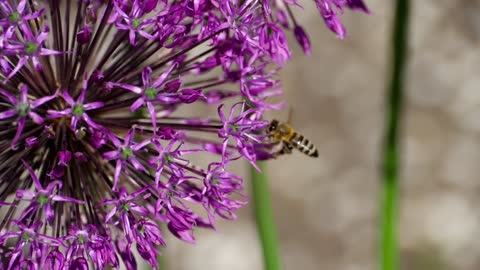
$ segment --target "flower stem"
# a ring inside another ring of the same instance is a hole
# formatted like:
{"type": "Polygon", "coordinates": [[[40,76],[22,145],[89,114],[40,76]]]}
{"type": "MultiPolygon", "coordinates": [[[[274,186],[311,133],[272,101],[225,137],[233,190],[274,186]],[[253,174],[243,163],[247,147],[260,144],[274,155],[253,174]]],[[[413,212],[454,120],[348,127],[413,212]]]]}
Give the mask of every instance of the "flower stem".
{"type": "Polygon", "coordinates": [[[266,174],[266,164],[263,162],[258,162],[258,165],[262,172],[258,172],[255,168],[251,167],[251,175],[253,190],[253,202],[257,227],[263,251],[265,270],[277,270],[281,269],[281,261],[279,253],[278,243],[275,223],[271,203],[271,199],[268,186],[268,178],[266,174]]]}
{"type": "Polygon", "coordinates": [[[399,187],[398,179],[400,163],[400,139],[401,115],[403,108],[404,90],[404,76],[407,57],[408,35],[408,24],[410,4],[410,0],[396,0],[394,24],[393,29],[391,75],[387,99],[386,120],[383,151],[382,155],[383,161],[382,168],[383,188],[383,192],[381,200],[382,221],[380,250],[381,249],[380,264],[381,270],[396,270],[398,267],[397,222],[398,196],[399,187]]]}

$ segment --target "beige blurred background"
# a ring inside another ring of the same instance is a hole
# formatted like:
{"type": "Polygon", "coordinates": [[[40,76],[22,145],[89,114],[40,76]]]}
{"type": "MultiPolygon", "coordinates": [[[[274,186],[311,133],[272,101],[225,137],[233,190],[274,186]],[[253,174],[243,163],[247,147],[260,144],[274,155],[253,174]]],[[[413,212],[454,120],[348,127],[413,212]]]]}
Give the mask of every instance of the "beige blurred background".
{"type": "MultiPolygon", "coordinates": [[[[320,153],[319,159],[312,159],[297,153],[269,163],[270,184],[285,269],[368,270],[377,268],[376,255],[379,193],[378,156],[383,124],[383,104],[385,91],[393,0],[366,0],[373,12],[372,16],[349,12],[342,17],[349,34],[346,40],[340,41],[324,27],[312,1],[300,1],[306,8],[298,19],[308,30],[313,46],[312,57],[303,56],[298,46],[292,41],[293,60],[282,73],[287,99],[294,112],[293,125],[318,145],[320,153]]],[[[404,129],[404,163],[400,202],[400,241],[402,269],[415,270],[435,269],[480,270],[480,242],[476,238],[480,233],[479,197],[480,189],[480,30],[480,0],[419,0],[413,1],[407,106],[404,129]]],[[[195,247],[169,237],[165,254],[168,270],[226,269],[231,270],[262,270],[261,252],[250,207],[244,207],[236,222],[218,222],[218,231],[196,230],[198,243],[195,247]]],[[[276,118],[288,118],[286,112],[276,118]]],[[[239,169],[245,176],[246,167],[239,169]]]]}

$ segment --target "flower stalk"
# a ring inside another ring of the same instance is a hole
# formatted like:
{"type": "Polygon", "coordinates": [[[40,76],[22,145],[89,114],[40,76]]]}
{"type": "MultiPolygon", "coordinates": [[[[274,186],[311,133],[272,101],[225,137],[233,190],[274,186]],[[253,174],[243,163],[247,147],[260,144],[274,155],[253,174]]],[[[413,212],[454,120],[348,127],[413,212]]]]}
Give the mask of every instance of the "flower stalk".
{"type": "Polygon", "coordinates": [[[381,199],[382,223],[381,227],[380,260],[380,269],[385,270],[394,270],[398,269],[398,254],[397,231],[398,207],[399,177],[399,171],[401,159],[400,138],[401,119],[404,102],[404,83],[407,57],[408,35],[408,25],[410,6],[409,0],[396,0],[395,15],[393,28],[391,73],[392,71],[387,97],[386,120],[382,158],[382,177],[383,193],[381,199]]]}
{"type": "Polygon", "coordinates": [[[281,264],[281,257],[279,251],[279,247],[277,238],[277,234],[271,201],[271,198],[268,186],[268,177],[266,173],[266,162],[259,162],[257,166],[261,169],[261,173],[253,167],[251,167],[251,174],[253,194],[253,203],[257,227],[258,232],[262,247],[264,264],[264,270],[278,270],[282,269],[281,264]]]}

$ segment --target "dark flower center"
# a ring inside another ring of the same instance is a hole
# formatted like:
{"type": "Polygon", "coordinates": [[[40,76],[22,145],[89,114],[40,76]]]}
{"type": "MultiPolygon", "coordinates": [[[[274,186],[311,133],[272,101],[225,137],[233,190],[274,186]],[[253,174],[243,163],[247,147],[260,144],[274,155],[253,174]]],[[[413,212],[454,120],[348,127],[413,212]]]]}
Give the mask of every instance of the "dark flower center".
{"type": "Polygon", "coordinates": [[[149,99],[153,99],[152,100],[156,98],[157,94],[157,90],[155,88],[151,87],[145,90],[145,97],[146,95],[149,99]]]}
{"type": "Polygon", "coordinates": [[[32,42],[27,42],[25,45],[25,52],[28,54],[32,54],[36,52],[37,52],[38,48],[38,45],[36,43],[32,42]]]}
{"type": "Polygon", "coordinates": [[[122,211],[126,212],[129,211],[130,205],[131,207],[130,203],[121,203],[121,207],[120,205],[122,211]]]}
{"type": "Polygon", "coordinates": [[[135,18],[132,20],[133,24],[132,24],[134,28],[137,28],[142,22],[140,19],[136,18],[135,18]]]}
{"type": "Polygon", "coordinates": [[[27,233],[29,232],[25,232],[22,234],[22,238],[24,242],[29,242],[31,238],[29,234],[27,233]]]}
{"type": "Polygon", "coordinates": [[[15,23],[19,22],[20,18],[20,14],[17,12],[13,12],[8,18],[10,22],[15,23]]]}
{"type": "Polygon", "coordinates": [[[165,154],[164,157],[165,162],[169,164],[170,163],[173,161],[173,157],[169,155],[165,154]]]}
{"type": "Polygon", "coordinates": [[[85,240],[83,235],[80,235],[77,240],[78,243],[80,244],[84,244],[85,240]]]}
{"type": "Polygon", "coordinates": [[[20,103],[16,105],[16,110],[19,116],[23,117],[27,116],[30,110],[30,105],[27,103],[20,103]]]}
{"type": "Polygon", "coordinates": [[[165,41],[165,45],[167,45],[167,46],[172,44],[174,40],[173,36],[171,36],[165,41]]]}
{"type": "Polygon", "coordinates": [[[133,149],[129,147],[127,147],[122,150],[121,157],[126,160],[128,160],[133,154],[133,149]]]}
{"type": "Polygon", "coordinates": [[[42,194],[43,195],[39,195],[37,199],[37,202],[42,205],[48,203],[48,198],[47,196],[42,194]]]}
{"type": "Polygon", "coordinates": [[[73,108],[73,114],[79,116],[80,116],[84,113],[84,109],[83,104],[76,104],[73,108]]]}

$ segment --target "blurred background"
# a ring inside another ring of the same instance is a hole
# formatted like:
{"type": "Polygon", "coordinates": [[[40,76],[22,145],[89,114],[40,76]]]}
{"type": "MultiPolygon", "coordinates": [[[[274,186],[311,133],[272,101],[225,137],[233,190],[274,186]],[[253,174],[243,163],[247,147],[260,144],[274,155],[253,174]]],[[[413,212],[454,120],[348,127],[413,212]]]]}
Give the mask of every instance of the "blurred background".
{"type": "MultiPolygon", "coordinates": [[[[383,130],[384,94],[388,76],[389,47],[393,0],[365,0],[374,14],[367,16],[359,13],[347,12],[342,19],[348,31],[348,38],[342,42],[326,29],[312,1],[300,1],[305,8],[303,12],[296,12],[298,20],[309,31],[314,53],[309,57],[304,56],[297,44],[292,41],[293,59],[281,74],[287,99],[294,113],[292,125],[317,145],[321,157],[313,159],[297,153],[269,162],[270,185],[285,269],[371,270],[377,267],[377,237],[379,192],[378,157],[383,130]]],[[[400,228],[401,268],[410,270],[441,269],[471,270],[480,268],[480,242],[475,239],[480,233],[480,212],[478,208],[480,196],[480,75],[480,0],[422,0],[412,2],[410,57],[407,88],[407,108],[404,116],[403,143],[404,148],[400,204],[400,228]]],[[[235,222],[218,222],[217,231],[199,230],[194,232],[199,244],[192,246],[170,237],[165,252],[166,269],[173,270],[221,269],[238,270],[262,270],[261,251],[254,224],[252,209],[248,206],[241,210],[235,222]]],[[[235,169],[239,174],[248,178],[247,165],[235,169]]],[[[287,111],[273,116],[281,120],[287,120],[287,111]]]]}

